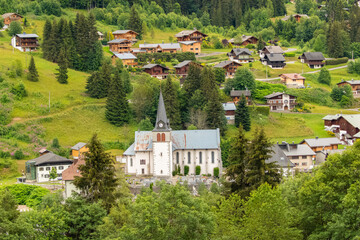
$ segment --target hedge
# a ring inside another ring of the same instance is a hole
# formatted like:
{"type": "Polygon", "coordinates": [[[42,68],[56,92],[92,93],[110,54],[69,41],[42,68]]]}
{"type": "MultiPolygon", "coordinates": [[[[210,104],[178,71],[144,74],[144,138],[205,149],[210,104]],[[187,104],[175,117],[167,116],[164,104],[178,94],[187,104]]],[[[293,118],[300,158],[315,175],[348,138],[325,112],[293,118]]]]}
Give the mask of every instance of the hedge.
{"type": "Polygon", "coordinates": [[[184,168],[184,174],[185,176],[188,175],[189,171],[189,166],[185,165],[184,168]]]}
{"type": "Polygon", "coordinates": [[[270,114],[270,108],[267,106],[249,106],[249,110],[250,109],[252,113],[261,114],[267,116],[270,114]]]}
{"type": "Polygon", "coordinates": [[[295,53],[293,52],[287,52],[283,54],[285,55],[283,56],[288,57],[295,57],[295,53]]]}
{"type": "Polygon", "coordinates": [[[196,175],[200,175],[201,171],[201,166],[196,166],[196,175]]]}
{"type": "Polygon", "coordinates": [[[333,59],[325,60],[325,64],[328,65],[336,65],[346,63],[348,62],[348,58],[346,57],[342,57],[344,58],[333,59]]]}
{"type": "Polygon", "coordinates": [[[213,169],[213,172],[215,177],[219,177],[219,168],[217,167],[213,169]]]}
{"type": "Polygon", "coordinates": [[[191,60],[196,61],[195,54],[191,52],[184,52],[182,53],[141,53],[137,54],[137,61],[142,63],[149,62],[153,60],[155,61],[158,60],[169,62],[173,59],[177,59],[180,62],[187,60],[191,60]]]}

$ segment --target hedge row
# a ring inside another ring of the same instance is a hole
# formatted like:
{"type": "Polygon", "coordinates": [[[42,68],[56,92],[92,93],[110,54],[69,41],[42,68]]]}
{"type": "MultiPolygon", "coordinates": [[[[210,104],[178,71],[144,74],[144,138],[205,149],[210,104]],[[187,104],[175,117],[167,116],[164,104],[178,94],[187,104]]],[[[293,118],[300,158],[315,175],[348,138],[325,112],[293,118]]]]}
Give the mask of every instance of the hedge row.
{"type": "Polygon", "coordinates": [[[195,54],[191,52],[184,52],[182,53],[141,53],[137,54],[137,58],[138,62],[149,62],[152,60],[159,60],[167,62],[169,62],[173,59],[177,59],[180,62],[187,60],[191,60],[196,61],[195,54]]]}
{"type": "Polygon", "coordinates": [[[333,59],[325,60],[325,64],[328,65],[336,65],[346,63],[348,62],[348,58],[346,57],[342,57],[344,58],[333,59]]]}
{"type": "Polygon", "coordinates": [[[287,52],[283,54],[285,55],[283,56],[288,57],[295,57],[295,53],[293,52],[287,52]]]}

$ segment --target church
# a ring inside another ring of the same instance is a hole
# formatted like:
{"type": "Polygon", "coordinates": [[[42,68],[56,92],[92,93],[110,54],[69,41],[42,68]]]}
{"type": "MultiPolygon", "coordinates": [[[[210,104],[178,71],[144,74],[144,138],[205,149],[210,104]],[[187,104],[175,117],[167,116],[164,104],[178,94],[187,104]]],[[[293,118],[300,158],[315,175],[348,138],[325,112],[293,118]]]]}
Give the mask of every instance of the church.
{"type": "Polygon", "coordinates": [[[125,170],[126,174],[140,176],[171,177],[173,171],[180,167],[181,174],[184,174],[185,165],[189,167],[189,171],[188,175],[195,175],[196,167],[200,165],[200,174],[213,175],[215,167],[219,169],[220,175],[222,171],[222,166],[220,142],[220,129],[198,130],[172,130],[170,126],[170,122],[166,115],[166,111],[162,93],[160,92],[155,128],[151,131],[135,131],[135,142],[123,153],[123,162],[126,163],[125,170]]]}

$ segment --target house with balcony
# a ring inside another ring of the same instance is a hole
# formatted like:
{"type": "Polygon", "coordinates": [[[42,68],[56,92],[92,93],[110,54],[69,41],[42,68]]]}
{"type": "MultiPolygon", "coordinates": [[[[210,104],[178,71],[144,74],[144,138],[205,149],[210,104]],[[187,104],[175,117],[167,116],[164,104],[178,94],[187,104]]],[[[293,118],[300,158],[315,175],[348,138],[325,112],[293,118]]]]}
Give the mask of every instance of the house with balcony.
{"type": "Polygon", "coordinates": [[[325,64],[325,58],[321,52],[305,52],[297,59],[300,59],[302,63],[306,63],[310,68],[320,68],[324,66],[325,64]]]}
{"type": "Polygon", "coordinates": [[[281,82],[287,86],[289,88],[304,88],[305,86],[305,77],[304,77],[299,74],[295,73],[292,73],[288,74],[281,74],[280,77],[281,82]]]}
{"type": "Polygon", "coordinates": [[[317,137],[309,139],[305,139],[299,143],[301,144],[305,144],[309,146],[315,153],[323,151],[337,150],[339,145],[342,145],[342,143],[339,139],[335,137],[327,138],[322,138],[317,137]]]}
{"type": "Polygon", "coordinates": [[[326,131],[330,131],[334,133],[336,137],[346,144],[351,145],[358,139],[360,138],[360,114],[338,114],[334,115],[328,115],[323,118],[324,122],[325,129],[326,131]]]}
{"type": "Polygon", "coordinates": [[[1,19],[2,18],[4,22],[4,27],[2,28],[6,29],[8,28],[11,22],[15,21],[19,21],[19,22],[21,21],[23,17],[19,14],[17,13],[5,13],[1,15],[1,19]]]}
{"type": "Polygon", "coordinates": [[[202,68],[202,65],[194,62],[190,60],[186,60],[174,66],[175,70],[175,73],[181,77],[186,77],[188,74],[189,68],[191,64],[197,65],[197,66],[202,68]]]}
{"type": "Polygon", "coordinates": [[[214,68],[221,68],[225,69],[225,74],[227,78],[233,78],[238,67],[242,66],[241,64],[234,61],[231,61],[227,60],[229,61],[224,61],[219,63],[214,66],[214,68]]]}
{"type": "Polygon", "coordinates": [[[192,52],[196,55],[200,54],[201,52],[201,42],[199,41],[180,41],[177,43],[179,43],[181,47],[181,51],[184,52],[192,52]]]}
{"type": "Polygon", "coordinates": [[[149,44],[145,43],[139,45],[139,49],[143,51],[146,51],[146,53],[157,53],[155,52],[163,53],[167,52],[168,53],[175,53],[179,51],[181,51],[181,47],[179,43],[171,43],[153,44],[149,44]]]}
{"type": "Polygon", "coordinates": [[[341,82],[337,83],[338,87],[342,87],[348,85],[351,87],[352,91],[354,97],[360,97],[360,80],[352,80],[346,81],[342,80],[341,82]]]}
{"type": "Polygon", "coordinates": [[[39,46],[38,37],[40,37],[36,34],[29,34],[24,33],[20,34],[16,34],[11,40],[11,45],[15,48],[23,52],[29,52],[36,51],[38,46],[39,46]]]}
{"type": "Polygon", "coordinates": [[[251,91],[247,89],[245,90],[236,90],[233,88],[230,92],[230,96],[235,104],[236,103],[237,103],[243,95],[246,99],[248,104],[250,104],[251,100],[251,91]]]}
{"type": "Polygon", "coordinates": [[[132,42],[133,43],[137,42],[136,36],[139,34],[132,30],[117,30],[112,33],[114,37],[114,39],[126,39],[132,42]]]}
{"type": "Polygon", "coordinates": [[[279,54],[284,55],[285,52],[283,50],[280,46],[266,46],[261,50],[260,49],[259,54],[260,58],[264,58],[266,54],[279,54]]]}
{"type": "Polygon", "coordinates": [[[275,144],[271,147],[272,153],[270,153],[271,157],[265,160],[265,163],[276,163],[278,166],[279,171],[284,177],[289,176],[293,176],[295,173],[294,168],[295,166],[289,159],[285,154],[283,150],[280,148],[278,144],[275,144]]]}
{"type": "Polygon", "coordinates": [[[227,54],[230,60],[235,61],[241,63],[247,63],[255,61],[253,60],[255,59],[250,56],[252,55],[249,49],[245,48],[233,48],[230,53],[227,54]]]}
{"type": "Polygon", "coordinates": [[[296,96],[291,95],[283,92],[278,92],[265,96],[265,98],[267,101],[267,105],[269,105],[271,111],[288,111],[294,109],[297,103],[296,102],[296,96]]]}
{"type": "Polygon", "coordinates": [[[227,124],[235,124],[235,116],[236,106],[234,102],[228,102],[226,103],[222,103],[224,111],[225,111],[225,116],[227,120],[227,124]]]}
{"type": "Polygon", "coordinates": [[[286,61],[283,55],[282,54],[268,53],[270,54],[265,54],[265,55],[262,59],[261,57],[261,62],[265,65],[267,65],[273,69],[281,69],[285,67],[286,65],[285,61],[286,61]]]}
{"type": "Polygon", "coordinates": [[[108,42],[109,48],[110,51],[114,53],[128,53],[132,50],[131,49],[132,42],[126,39],[114,39],[108,42]]]}
{"type": "Polygon", "coordinates": [[[297,21],[295,22],[300,22],[301,18],[309,18],[309,16],[305,14],[295,14],[291,15],[288,15],[282,18],[281,20],[283,21],[287,21],[292,17],[297,21]]]}
{"type": "Polygon", "coordinates": [[[111,58],[112,58],[112,64],[114,65],[116,64],[116,60],[119,59],[122,61],[123,65],[127,67],[128,66],[134,66],[138,64],[136,61],[137,57],[135,56],[131,53],[114,53],[111,58]]]}
{"type": "Polygon", "coordinates": [[[169,68],[166,67],[159,64],[148,64],[142,67],[146,73],[150,74],[153,77],[155,77],[161,80],[164,79],[166,79],[168,75],[169,68]]]}
{"type": "Polygon", "coordinates": [[[257,38],[253,36],[242,35],[240,40],[239,38],[238,42],[237,39],[238,38],[233,38],[228,41],[230,43],[234,46],[248,46],[246,45],[251,44],[255,45],[258,44],[258,38],[257,38]]]}
{"type": "Polygon", "coordinates": [[[176,37],[178,42],[189,41],[196,41],[202,43],[202,42],[208,35],[205,34],[201,32],[196,29],[192,30],[184,30],[176,34],[175,37],[176,37]]]}

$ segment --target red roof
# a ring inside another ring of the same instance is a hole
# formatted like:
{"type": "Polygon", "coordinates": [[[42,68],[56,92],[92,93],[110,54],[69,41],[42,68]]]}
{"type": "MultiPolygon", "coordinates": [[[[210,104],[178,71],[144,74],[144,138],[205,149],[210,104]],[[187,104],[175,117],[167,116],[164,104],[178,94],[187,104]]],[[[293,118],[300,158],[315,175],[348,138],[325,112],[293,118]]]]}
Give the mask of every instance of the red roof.
{"type": "Polygon", "coordinates": [[[78,166],[85,164],[85,160],[81,159],[77,159],[79,160],[74,160],[74,163],[69,167],[62,172],[62,179],[65,180],[74,180],[75,178],[75,176],[77,176],[81,177],[81,174],[79,170],[78,171],[78,166]]]}

